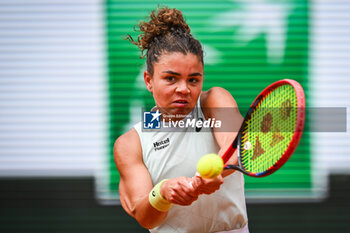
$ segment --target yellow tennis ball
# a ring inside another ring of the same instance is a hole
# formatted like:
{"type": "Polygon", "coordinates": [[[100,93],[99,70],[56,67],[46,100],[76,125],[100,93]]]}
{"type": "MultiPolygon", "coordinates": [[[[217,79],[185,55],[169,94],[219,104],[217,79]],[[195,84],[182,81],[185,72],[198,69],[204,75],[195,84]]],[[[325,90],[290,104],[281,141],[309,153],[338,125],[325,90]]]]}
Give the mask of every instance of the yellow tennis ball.
{"type": "Polygon", "coordinates": [[[211,154],[207,154],[202,157],[201,158],[198,162],[197,165],[197,170],[201,177],[206,178],[214,178],[218,176],[223,170],[223,166],[224,166],[222,158],[216,154],[212,153],[211,154]]]}

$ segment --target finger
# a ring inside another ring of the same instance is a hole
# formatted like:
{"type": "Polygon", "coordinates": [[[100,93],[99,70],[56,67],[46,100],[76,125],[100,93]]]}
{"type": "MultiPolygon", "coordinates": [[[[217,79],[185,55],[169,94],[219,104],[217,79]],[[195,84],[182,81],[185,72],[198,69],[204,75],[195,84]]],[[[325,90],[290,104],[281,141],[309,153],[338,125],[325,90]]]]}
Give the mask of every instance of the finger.
{"type": "Polygon", "coordinates": [[[199,194],[198,194],[197,190],[193,187],[192,182],[192,178],[190,182],[191,183],[187,183],[187,182],[182,186],[183,190],[185,193],[193,198],[197,198],[199,194]]]}
{"type": "Polygon", "coordinates": [[[170,192],[169,193],[169,201],[170,201],[175,204],[185,205],[189,205],[190,204],[194,201],[198,199],[198,195],[196,195],[194,190],[192,186],[189,183],[190,178],[180,179],[176,184],[175,183],[172,187],[170,192]]]}
{"type": "MultiPolygon", "coordinates": [[[[190,185],[189,184],[187,180],[181,185],[181,189],[178,190],[178,194],[183,197],[186,201],[191,202],[198,199],[198,195],[195,189],[190,185]]],[[[189,180],[191,180],[190,178],[189,180]]]]}
{"type": "Polygon", "coordinates": [[[189,205],[194,201],[198,199],[198,197],[193,197],[188,195],[184,192],[183,191],[179,191],[174,194],[172,203],[182,205],[189,205]]]}
{"type": "Polygon", "coordinates": [[[202,183],[206,186],[219,186],[223,183],[223,179],[222,175],[217,176],[216,178],[212,179],[208,179],[202,178],[202,183]]]}
{"type": "Polygon", "coordinates": [[[201,185],[198,186],[199,193],[200,192],[206,194],[210,194],[218,190],[223,182],[223,179],[221,175],[220,175],[214,179],[209,179],[201,178],[201,185]]]}
{"type": "Polygon", "coordinates": [[[192,185],[194,189],[195,190],[197,190],[202,184],[203,186],[203,178],[202,178],[199,176],[195,176],[193,177],[192,178],[192,185]]]}

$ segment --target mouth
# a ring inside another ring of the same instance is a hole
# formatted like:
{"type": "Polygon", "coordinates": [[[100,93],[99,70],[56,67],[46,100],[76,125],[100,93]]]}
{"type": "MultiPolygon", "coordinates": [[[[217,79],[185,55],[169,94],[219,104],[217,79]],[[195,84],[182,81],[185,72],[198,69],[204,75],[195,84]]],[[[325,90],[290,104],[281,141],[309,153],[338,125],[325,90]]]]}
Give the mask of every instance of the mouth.
{"type": "Polygon", "coordinates": [[[189,103],[190,102],[185,99],[176,99],[173,103],[177,106],[187,106],[189,103]]]}
{"type": "Polygon", "coordinates": [[[184,99],[178,99],[174,101],[173,102],[173,107],[176,108],[188,108],[189,106],[189,101],[188,101],[184,99]]]}
{"type": "Polygon", "coordinates": [[[179,104],[188,104],[188,101],[184,100],[177,100],[175,101],[174,102],[174,103],[179,104]]]}
{"type": "Polygon", "coordinates": [[[175,115],[181,115],[180,119],[181,118],[183,118],[185,116],[192,110],[190,106],[190,101],[183,99],[175,99],[177,100],[173,101],[171,105],[169,105],[169,109],[167,111],[172,114],[175,115]]]}

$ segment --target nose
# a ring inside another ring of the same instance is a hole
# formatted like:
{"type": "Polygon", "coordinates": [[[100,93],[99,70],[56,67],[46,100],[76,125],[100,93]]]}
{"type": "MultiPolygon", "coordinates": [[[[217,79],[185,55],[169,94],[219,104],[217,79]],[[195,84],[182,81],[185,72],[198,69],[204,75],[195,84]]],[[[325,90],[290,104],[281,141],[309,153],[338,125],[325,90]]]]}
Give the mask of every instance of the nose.
{"type": "Polygon", "coordinates": [[[176,92],[183,94],[189,94],[190,92],[190,90],[186,81],[182,80],[184,81],[178,82],[178,84],[176,88],[176,92]]]}

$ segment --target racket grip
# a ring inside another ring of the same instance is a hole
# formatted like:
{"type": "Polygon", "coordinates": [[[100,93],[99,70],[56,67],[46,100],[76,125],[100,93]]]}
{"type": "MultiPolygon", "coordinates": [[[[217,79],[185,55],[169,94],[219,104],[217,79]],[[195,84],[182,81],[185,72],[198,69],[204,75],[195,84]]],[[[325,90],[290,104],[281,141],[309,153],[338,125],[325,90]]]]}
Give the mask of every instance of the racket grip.
{"type": "Polygon", "coordinates": [[[231,145],[227,150],[222,156],[222,158],[225,165],[226,163],[230,158],[232,155],[236,150],[237,148],[238,138],[237,136],[231,145]]]}

